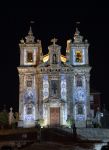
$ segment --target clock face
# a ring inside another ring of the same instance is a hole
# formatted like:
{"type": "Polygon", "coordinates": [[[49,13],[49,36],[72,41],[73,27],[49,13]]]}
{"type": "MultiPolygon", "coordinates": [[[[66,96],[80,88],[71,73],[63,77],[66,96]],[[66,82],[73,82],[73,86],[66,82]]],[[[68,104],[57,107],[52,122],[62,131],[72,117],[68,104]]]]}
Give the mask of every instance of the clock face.
{"type": "Polygon", "coordinates": [[[78,100],[85,100],[86,96],[85,91],[81,89],[80,89],[76,91],[75,98],[78,100]]]}

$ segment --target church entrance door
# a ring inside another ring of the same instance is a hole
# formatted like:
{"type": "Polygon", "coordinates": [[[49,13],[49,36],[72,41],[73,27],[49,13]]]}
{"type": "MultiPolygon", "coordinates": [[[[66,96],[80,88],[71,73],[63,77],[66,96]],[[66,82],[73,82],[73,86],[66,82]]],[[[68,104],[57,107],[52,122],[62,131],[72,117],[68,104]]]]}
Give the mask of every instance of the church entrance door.
{"type": "Polygon", "coordinates": [[[60,108],[58,107],[53,107],[51,108],[50,109],[50,125],[54,125],[53,126],[61,124],[60,123],[60,108]]]}

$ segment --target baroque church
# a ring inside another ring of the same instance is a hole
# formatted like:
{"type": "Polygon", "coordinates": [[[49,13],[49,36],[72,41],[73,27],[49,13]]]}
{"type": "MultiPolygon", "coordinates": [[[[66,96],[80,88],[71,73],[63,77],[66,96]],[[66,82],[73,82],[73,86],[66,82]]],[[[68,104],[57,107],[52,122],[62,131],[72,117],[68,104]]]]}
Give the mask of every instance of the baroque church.
{"type": "Polygon", "coordinates": [[[90,72],[91,68],[89,64],[88,51],[89,44],[87,40],[83,40],[83,36],[81,36],[77,27],[74,35],[73,40],[68,40],[66,45],[66,56],[61,55],[61,46],[57,44],[57,39],[52,39],[51,44],[48,48],[48,54],[44,55],[43,54],[41,42],[40,40],[35,40],[31,26],[28,34],[25,38],[25,40],[21,40],[19,45],[20,49],[20,66],[18,67],[19,77],[19,118],[18,127],[34,127],[38,119],[44,119],[44,126],[51,125],[49,126],[60,125],[67,125],[66,119],[73,118],[77,127],[86,127],[86,122],[88,117],[90,113],[90,72]]]}

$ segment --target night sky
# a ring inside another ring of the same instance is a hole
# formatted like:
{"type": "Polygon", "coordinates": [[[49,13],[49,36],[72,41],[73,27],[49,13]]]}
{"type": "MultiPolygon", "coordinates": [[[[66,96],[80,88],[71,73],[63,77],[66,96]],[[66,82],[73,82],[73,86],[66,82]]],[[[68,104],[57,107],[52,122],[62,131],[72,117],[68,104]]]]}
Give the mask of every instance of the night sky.
{"type": "Polygon", "coordinates": [[[109,81],[109,75],[108,71],[109,59],[109,20],[108,9],[105,4],[105,6],[98,6],[98,3],[84,5],[68,4],[61,5],[61,3],[55,7],[52,3],[51,5],[45,4],[39,5],[37,4],[25,6],[27,5],[12,7],[14,6],[7,7],[3,6],[3,10],[0,10],[0,84],[0,110],[2,109],[4,104],[6,105],[8,110],[11,105],[14,109],[14,111],[18,111],[19,93],[19,84],[17,67],[20,64],[19,45],[18,45],[22,37],[24,38],[27,34],[30,26],[30,20],[35,21],[35,23],[31,25],[33,29],[34,36],[42,41],[42,45],[44,54],[49,50],[47,48],[50,43],[50,40],[54,37],[58,38],[58,44],[62,46],[62,54],[65,54],[66,42],[69,38],[73,40],[73,36],[75,31],[76,26],[79,28],[81,35],[83,35],[85,39],[87,39],[90,44],[89,51],[89,56],[90,66],[92,66],[91,75],[91,88],[101,93],[101,103],[106,105],[109,110],[109,87],[108,89],[109,81]],[[75,25],[78,20],[80,25],[75,25]]]}

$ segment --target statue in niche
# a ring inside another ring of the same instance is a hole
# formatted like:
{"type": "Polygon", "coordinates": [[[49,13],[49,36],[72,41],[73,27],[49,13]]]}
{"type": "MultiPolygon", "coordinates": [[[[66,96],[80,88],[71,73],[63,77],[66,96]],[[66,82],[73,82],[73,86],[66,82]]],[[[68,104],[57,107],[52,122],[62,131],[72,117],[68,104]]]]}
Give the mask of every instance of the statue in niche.
{"type": "Polygon", "coordinates": [[[57,64],[56,54],[53,54],[53,64],[57,64]]]}
{"type": "Polygon", "coordinates": [[[52,91],[53,95],[56,95],[57,91],[57,85],[55,81],[52,81],[52,91]]]}
{"type": "Polygon", "coordinates": [[[14,109],[11,107],[10,110],[8,118],[9,120],[9,125],[13,125],[12,124],[14,121],[14,114],[12,110],[14,109]]]}

